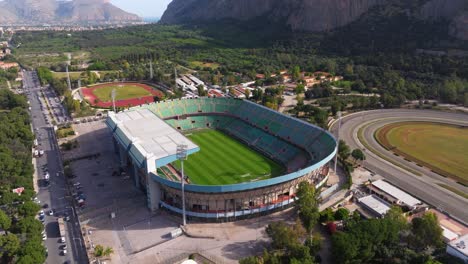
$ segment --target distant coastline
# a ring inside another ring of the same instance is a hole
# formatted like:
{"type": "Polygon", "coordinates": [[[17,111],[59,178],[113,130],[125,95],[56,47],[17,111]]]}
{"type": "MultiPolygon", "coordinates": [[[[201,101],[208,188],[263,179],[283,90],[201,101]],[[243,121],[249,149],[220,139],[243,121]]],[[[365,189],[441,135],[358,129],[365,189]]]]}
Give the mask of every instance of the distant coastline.
{"type": "Polygon", "coordinates": [[[143,17],[143,21],[149,23],[154,23],[159,22],[160,18],[161,17],[143,17]]]}

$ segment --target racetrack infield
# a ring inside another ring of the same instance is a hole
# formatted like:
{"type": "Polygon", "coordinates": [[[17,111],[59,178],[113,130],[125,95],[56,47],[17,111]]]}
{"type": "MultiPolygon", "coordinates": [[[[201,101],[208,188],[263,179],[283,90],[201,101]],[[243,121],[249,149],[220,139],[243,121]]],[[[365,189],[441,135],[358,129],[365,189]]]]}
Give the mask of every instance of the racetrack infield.
{"type": "MultiPolygon", "coordinates": [[[[283,167],[274,161],[259,153],[242,143],[218,130],[210,129],[205,129],[185,135],[202,149],[198,152],[188,156],[188,158],[184,163],[184,174],[188,176],[191,183],[202,185],[224,185],[256,181],[274,177],[281,175],[284,171],[283,167]]],[[[172,164],[180,171],[180,162],[177,161],[172,164]]]]}
{"type": "Polygon", "coordinates": [[[452,178],[465,185],[468,185],[468,127],[463,127],[439,123],[423,122],[400,122],[387,125],[377,130],[375,136],[377,140],[383,147],[392,152],[429,169],[443,176],[452,178]]]}

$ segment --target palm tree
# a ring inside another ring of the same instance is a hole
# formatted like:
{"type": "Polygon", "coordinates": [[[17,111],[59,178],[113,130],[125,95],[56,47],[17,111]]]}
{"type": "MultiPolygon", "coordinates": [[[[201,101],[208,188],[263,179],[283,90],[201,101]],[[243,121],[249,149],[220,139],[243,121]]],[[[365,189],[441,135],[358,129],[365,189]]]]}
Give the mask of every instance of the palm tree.
{"type": "Polygon", "coordinates": [[[102,255],[106,257],[110,257],[110,255],[114,253],[114,252],[113,248],[109,247],[106,247],[103,252],[102,255]]]}
{"type": "Polygon", "coordinates": [[[103,256],[104,252],[104,247],[101,245],[96,245],[94,249],[94,254],[96,257],[100,257],[103,256]]]}

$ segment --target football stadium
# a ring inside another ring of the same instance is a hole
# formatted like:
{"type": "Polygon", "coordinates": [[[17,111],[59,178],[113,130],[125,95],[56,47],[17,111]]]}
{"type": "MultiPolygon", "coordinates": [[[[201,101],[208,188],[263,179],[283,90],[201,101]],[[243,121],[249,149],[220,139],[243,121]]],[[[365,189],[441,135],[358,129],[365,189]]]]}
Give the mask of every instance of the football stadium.
{"type": "Polygon", "coordinates": [[[330,133],[318,127],[267,108],[249,101],[230,98],[197,98],[171,100],[138,106],[119,113],[110,112],[106,123],[112,133],[116,152],[119,156],[121,165],[131,169],[135,186],[146,192],[148,208],[153,211],[163,208],[177,214],[182,214],[182,178],[184,182],[185,204],[187,218],[217,221],[231,221],[276,211],[291,206],[294,201],[297,186],[302,181],[307,181],[319,187],[325,183],[328,177],[328,163],[335,156],[337,145],[336,141],[330,133]],[[183,162],[184,177],[182,177],[182,167],[179,159],[182,144],[187,157],[183,162]]]}

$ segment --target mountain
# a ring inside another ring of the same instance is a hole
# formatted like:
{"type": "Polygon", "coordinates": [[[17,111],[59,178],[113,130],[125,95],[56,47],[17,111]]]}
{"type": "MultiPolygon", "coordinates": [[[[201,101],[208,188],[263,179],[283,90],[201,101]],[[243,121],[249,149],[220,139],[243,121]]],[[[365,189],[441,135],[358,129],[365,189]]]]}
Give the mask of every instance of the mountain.
{"type": "Polygon", "coordinates": [[[276,23],[280,22],[294,31],[309,31],[316,32],[329,31],[346,25],[357,20],[375,7],[379,6],[392,5],[400,7],[404,10],[408,9],[408,15],[424,20],[450,20],[450,34],[461,39],[468,40],[468,5],[466,0],[420,0],[416,1],[394,0],[173,0],[161,19],[161,23],[174,24],[196,22],[210,22],[228,19],[242,21],[248,21],[261,19],[276,23]]]}
{"type": "Polygon", "coordinates": [[[142,20],[136,15],[126,12],[113,5],[107,0],[74,0],[68,1],[46,0],[5,0],[0,3],[0,24],[10,24],[14,23],[21,24],[50,23],[48,24],[65,23],[116,23],[137,22],[142,20]]]}

